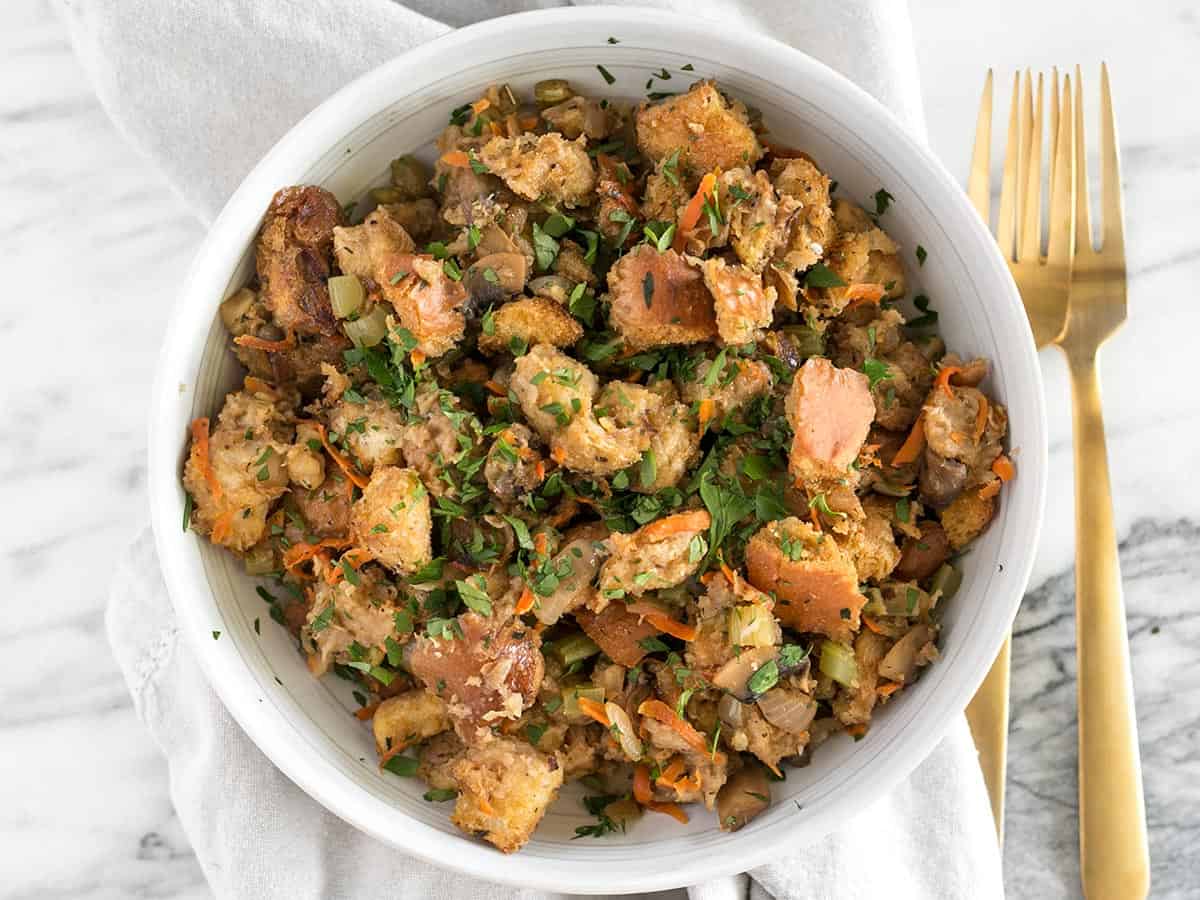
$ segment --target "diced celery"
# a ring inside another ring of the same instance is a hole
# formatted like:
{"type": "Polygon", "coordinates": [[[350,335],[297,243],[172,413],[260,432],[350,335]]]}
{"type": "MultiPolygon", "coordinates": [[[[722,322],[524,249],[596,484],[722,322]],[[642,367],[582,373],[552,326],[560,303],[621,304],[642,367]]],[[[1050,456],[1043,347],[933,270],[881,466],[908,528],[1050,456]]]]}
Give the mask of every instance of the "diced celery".
{"type": "Polygon", "coordinates": [[[359,279],[353,275],[338,275],[328,279],[328,287],[332,309],[337,317],[344,319],[356,312],[361,308],[365,300],[365,292],[359,279]]]}
{"type": "Polygon", "coordinates": [[[380,343],[387,335],[387,314],[382,306],[376,306],[370,314],[353,321],[348,321],[343,324],[343,328],[347,336],[357,345],[374,346],[380,343]]]}
{"type": "Polygon", "coordinates": [[[602,687],[586,682],[563,689],[562,694],[563,702],[562,707],[564,715],[568,718],[577,719],[583,719],[587,718],[580,710],[578,701],[581,696],[599,703],[604,703],[604,692],[602,687]]]}
{"type": "Polygon", "coordinates": [[[569,666],[576,662],[590,658],[600,652],[599,646],[586,635],[581,632],[568,635],[554,642],[551,651],[564,666],[569,666]]]}
{"type": "Polygon", "coordinates": [[[930,593],[936,595],[941,599],[949,599],[953,597],[961,584],[962,578],[961,572],[949,563],[944,563],[933,576],[930,593]]]}
{"type": "Polygon", "coordinates": [[[819,661],[819,667],[820,671],[838,683],[850,688],[858,687],[858,668],[853,650],[847,645],[830,640],[825,640],[822,644],[819,661]]]}
{"type": "Polygon", "coordinates": [[[252,547],[247,551],[243,561],[246,573],[251,576],[261,576],[276,570],[274,551],[269,541],[262,541],[252,547]]]}

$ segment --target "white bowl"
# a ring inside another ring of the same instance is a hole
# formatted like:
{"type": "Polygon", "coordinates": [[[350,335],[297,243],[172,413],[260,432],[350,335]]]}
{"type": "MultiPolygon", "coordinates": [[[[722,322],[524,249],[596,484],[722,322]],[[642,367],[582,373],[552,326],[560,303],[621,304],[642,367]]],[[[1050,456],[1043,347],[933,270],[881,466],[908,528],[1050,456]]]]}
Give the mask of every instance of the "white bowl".
{"type": "Polygon", "coordinates": [[[254,169],[222,211],[194,263],[170,321],[155,384],[149,441],[149,485],[158,552],[180,623],[223,703],[265,754],[300,787],[347,822],[409,853],[486,879],[545,890],[616,893],[667,888],[751,868],[828,832],[895,786],[930,752],[979,685],[1010,626],[1027,580],[1041,522],[1046,464],[1045,424],[1039,366],[1019,297],[996,247],[949,173],[883,107],[842,77],[792,48],[752,32],[663,12],[606,8],[573,8],[523,14],[457,30],[374,70],[335,95],[293,128],[254,169]],[[963,587],[945,610],[941,657],[909,691],[878,713],[869,734],[858,743],[841,737],[820,748],[809,768],[789,771],[786,782],[773,785],[773,806],[736,835],[719,832],[715,817],[698,809],[687,827],[663,816],[645,816],[624,835],[572,841],[575,826],[591,820],[578,802],[579,788],[567,789],[522,852],[508,857],[461,834],[449,822],[449,805],[423,801],[424,784],[379,771],[368,728],[349,714],[356,707],[344,682],[313,680],[285,630],[268,623],[259,637],[251,625],[267,611],[235,559],[180,527],[184,499],[180,479],[188,423],[194,416],[214,414],[239,374],[216,313],[219,302],[252,274],[255,230],[274,191],[288,184],[319,183],[347,202],[385,179],[389,159],[409,152],[428,154],[451,109],[478,96],[487,83],[508,81],[527,95],[541,78],[564,77],[586,92],[640,99],[649,76],[665,66],[675,74],[666,88],[676,88],[693,77],[713,77],[728,91],[762,111],[776,141],[808,151],[840,185],[839,194],[865,202],[882,186],[896,198],[883,223],[904,248],[910,272],[940,313],[940,329],[952,349],[993,360],[989,390],[1008,407],[1019,476],[1004,492],[998,519],[965,558],[963,587]],[[912,257],[918,243],[929,253],[923,268],[912,257]],[[595,64],[616,76],[607,86],[595,64]]]}

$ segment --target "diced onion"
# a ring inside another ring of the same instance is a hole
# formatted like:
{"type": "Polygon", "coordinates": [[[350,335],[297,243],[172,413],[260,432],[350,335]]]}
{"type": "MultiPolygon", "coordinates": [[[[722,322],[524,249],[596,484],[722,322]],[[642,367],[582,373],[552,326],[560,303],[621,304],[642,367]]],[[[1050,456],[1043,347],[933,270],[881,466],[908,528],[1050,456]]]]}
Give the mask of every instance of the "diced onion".
{"type": "Polygon", "coordinates": [[[387,314],[382,306],[377,306],[368,315],[353,321],[348,321],[343,324],[343,328],[346,334],[355,344],[370,347],[378,344],[387,336],[387,314]]]}
{"type": "Polygon", "coordinates": [[[534,87],[534,96],[537,103],[543,106],[552,106],[563,102],[569,99],[574,95],[569,82],[564,79],[548,79],[537,82],[534,87]]]}
{"type": "Polygon", "coordinates": [[[766,647],[773,646],[778,643],[780,635],[779,627],[771,611],[761,604],[746,604],[732,607],[729,612],[728,621],[728,630],[730,643],[735,646],[766,647]]]}
{"type": "Polygon", "coordinates": [[[355,275],[338,275],[328,279],[328,287],[332,309],[337,317],[344,319],[360,309],[365,300],[365,292],[361,283],[355,275]]]}
{"type": "Polygon", "coordinates": [[[640,760],[645,750],[642,743],[636,734],[632,721],[624,709],[613,701],[605,703],[604,708],[620,745],[626,756],[632,761],[640,760]]]}
{"type": "Polygon", "coordinates": [[[774,687],[758,699],[758,707],[769,723],[791,734],[800,734],[806,731],[816,714],[817,704],[810,696],[800,691],[774,687]]]}
{"type": "Polygon", "coordinates": [[[731,694],[723,694],[718,704],[718,715],[722,722],[730,727],[737,728],[742,727],[744,720],[744,704],[731,694]]]}
{"type": "Polygon", "coordinates": [[[853,649],[844,644],[830,640],[825,640],[822,644],[819,661],[819,667],[820,671],[835,681],[847,687],[856,688],[858,684],[858,668],[853,649]]]}

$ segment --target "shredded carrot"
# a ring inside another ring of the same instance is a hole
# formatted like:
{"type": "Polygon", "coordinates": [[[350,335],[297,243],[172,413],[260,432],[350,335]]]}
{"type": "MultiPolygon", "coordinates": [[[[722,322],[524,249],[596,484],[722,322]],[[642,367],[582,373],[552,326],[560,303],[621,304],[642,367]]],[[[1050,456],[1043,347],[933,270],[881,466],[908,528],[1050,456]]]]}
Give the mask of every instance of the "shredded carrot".
{"type": "Polygon", "coordinates": [[[368,478],[357,471],[351,461],[329,442],[325,426],[318,422],[309,422],[315,426],[322,444],[327,452],[351,482],[361,489],[365,489],[369,482],[368,478]]]}
{"type": "Polygon", "coordinates": [[[736,587],[737,581],[737,575],[735,571],[725,563],[723,557],[720,562],[720,570],[728,582],[731,587],[736,587]]]}
{"type": "Polygon", "coordinates": [[[534,549],[536,554],[544,557],[547,553],[547,548],[548,540],[546,532],[540,530],[534,537],[534,549]]]}
{"type": "Polygon", "coordinates": [[[488,109],[491,105],[490,101],[486,98],[482,98],[471,104],[471,108],[476,115],[481,113],[488,109]]]}
{"type": "MultiPolygon", "coordinates": [[[[652,698],[642,702],[638,708],[639,715],[646,716],[670,727],[685,741],[698,752],[705,755],[709,754],[709,748],[704,736],[689,723],[678,716],[675,711],[661,700],[652,698]]],[[[713,760],[719,762],[724,760],[724,754],[718,751],[713,754],[713,760]]]]}
{"type": "Polygon", "coordinates": [[[488,122],[489,129],[494,136],[501,137],[505,135],[505,128],[498,122],[493,120],[488,122]]]}
{"type": "Polygon", "coordinates": [[[981,393],[979,396],[979,407],[976,418],[974,438],[977,442],[981,439],[986,429],[989,412],[989,403],[986,397],[981,393]]]}
{"type": "Polygon", "coordinates": [[[282,351],[294,347],[296,343],[295,334],[289,330],[283,340],[265,340],[252,335],[241,335],[234,338],[234,343],[240,346],[270,352],[282,351]]]}
{"type": "Polygon", "coordinates": [[[654,605],[646,602],[634,602],[625,604],[627,611],[638,615],[644,619],[660,631],[686,641],[694,641],[698,635],[698,629],[694,626],[675,620],[654,605]]]}
{"type": "Polygon", "coordinates": [[[846,733],[857,738],[865,735],[868,727],[864,724],[859,723],[859,724],[850,725],[845,728],[846,733]]]}
{"type": "MultiPolygon", "coordinates": [[[[371,553],[363,548],[354,547],[347,550],[343,553],[338,563],[344,562],[356,571],[364,564],[373,558],[371,553]]],[[[337,584],[344,576],[344,569],[340,564],[331,568],[325,577],[328,584],[337,584]]]]}
{"type": "Polygon", "coordinates": [[[355,712],[355,717],[361,721],[365,721],[372,718],[379,707],[380,703],[377,702],[372,704],[362,707],[355,712]]]}
{"type": "Polygon", "coordinates": [[[348,546],[350,542],[346,539],[331,538],[315,543],[295,543],[286,549],[283,555],[283,562],[285,569],[291,570],[327,549],[340,549],[348,546]]]}
{"type": "Polygon", "coordinates": [[[899,690],[903,685],[898,682],[888,682],[877,687],[877,694],[885,697],[889,696],[899,690]]]}
{"type": "Polygon", "coordinates": [[[1007,456],[1002,454],[996,458],[991,467],[992,471],[1004,482],[1012,480],[1015,476],[1015,469],[1012,462],[1007,456]]]}
{"type": "Polygon", "coordinates": [[[646,540],[655,541],[674,535],[691,531],[698,532],[708,528],[711,523],[711,517],[708,511],[703,509],[674,514],[656,520],[640,528],[640,536],[646,540]]]}
{"type": "Polygon", "coordinates": [[[491,816],[495,816],[496,812],[488,800],[482,796],[479,796],[475,799],[480,810],[486,815],[491,816]]]}
{"type": "Polygon", "coordinates": [[[533,608],[535,601],[535,596],[528,586],[525,586],[515,606],[515,614],[521,615],[529,611],[533,608]]]}
{"type": "Polygon", "coordinates": [[[934,383],[935,388],[939,387],[949,396],[953,397],[953,392],[950,385],[951,378],[956,374],[962,371],[961,367],[955,366],[943,366],[939,370],[934,383]]]}
{"type": "Polygon", "coordinates": [[[688,824],[690,818],[678,804],[671,802],[651,802],[644,805],[646,809],[668,815],[675,819],[682,824],[688,824]]]}
{"type": "Polygon", "coordinates": [[[919,415],[910,433],[903,444],[894,456],[891,462],[891,466],[895,467],[915,462],[926,443],[924,427],[924,410],[919,415]]]}
{"type": "Polygon", "coordinates": [[[425,353],[418,349],[413,349],[410,354],[410,359],[414,368],[418,368],[423,365],[427,358],[425,353]]]}
{"type": "Polygon", "coordinates": [[[677,231],[672,248],[677,252],[681,252],[685,247],[687,238],[700,219],[706,198],[711,195],[715,187],[717,176],[715,172],[709,172],[704,175],[696,192],[689,201],[679,219],[677,231]]]}
{"type": "Polygon", "coordinates": [[[526,115],[522,116],[519,116],[517,120],[519,126],[526,131],[532,130],[537,127],[539,121],[537,116],[533,115],[526,115]]]}
{"type": "Polygon", "coordinates": [[[604,708],[604,704],[581,696],[576,698],[579,708],[582,713],[605,727],[610,727],[612,723],[604,708]]]}
{"type": "Polygon", "coordinates": [[[210,420],[206,417],[194,419],[191,425],[193,444],[192,450],[214,501],[219,501],[223,495],[222,487],[211,465],[210,456],[210,441],[209,430],[210,420]]]}
{"type": "Polygon", "coordinates": [[[635,215],[638,211],[638,203],[633,197],[630,187],[625,183],[631,179],[623,181],[618,175],[618,167],[624,164],[603,153],[598,153],[596,158],[599,170],[599,178],[598,191],[602,197],[606,197],[619,203],[627,212],[635,215]]]}
{"type": "Polygon", "coordinates": [[[863,623],[868,629],[876,634],[883,634],[881,627],[870,617],[865,615],[861,617],[863,623]]]}
{"type": "Polygon", "coordinates": [[[440,161],[447,166],[454,168],[468,168],[470,164],[470,159],[466,152],[459,150],[455,150],[445,153],[440,157],[440,161]]]}
{"type": "Polygon", "coordinates": [[[232,528],[233,510],[228,510],[223,513],[215,520],[211,534],[213,542],[220,544],[227,538],[232,528]]]}
{"type": "Polygon", "coordinates": [[[539,483],[545,479],[545,465],[544,461],[539,459],[535,465],[535,477],[539,483]]]}
{"type": "Polygon", "coordinates": [[[503,397],[507,397],[507,391],[500,384],[493,380],[489,380],[484,383],[484,385],[487,389],[496,396],[503,397]]]}
{"type": "Polygon", "coordinates": [[[652,802],[652,792],[650,778],[649,767],[644,764],[635,765],[632,787],[634,798],[638,803],[644,806],[652,802]]]}
{"type": "Polygon", "coordinates": [[[822,523],[818,512],[815,506],[810,507],[809,517],[814,528],[819,532],[823,530],[822,523]]]}
{"type": "Polygon", "coordinates": [[[699,430],[702,436],[707,428],[708,424],[715,415],[715,402],[711,398],[707,398],[700,401],[698,411],[698,419],[699,430]]]}
{"type": "Polygon", "coordinates": [[[555,445],[551,451],[551,456],[554,461],[560,465],[564,464],[566,457],[566,453],[564,449],[561,445],[555,445]]]}
{"type": "Polygon", "coordinates": [[[987,499],[997,496],[1001,490],[1002,482],[999,480],[989,482],[981,487],[978,492],[978,496],[983,499],[987,499]]]}
{"type": "Polygon", "coordinates": [[[864,303],[878,304],[882,299],[885,293],[884,285],[875,283],[856,283],[848,286],[845,291],[844,296],[849,302],[845,308],[845,310],[864,303]]]}
{"type": "Polygon", "coordinates": [[[673,786],[677,781],[686,771],[686,764],[681,756],[675,756],[657,778],[656,783],[668,786],[673,786]]]}
{"type": "Polygon", "coordinates": [[[244,388],[252,393],[263,393],[273,397],[279,397],[278,392],[274,386],[263,380],[251,375],[247,375],[244,379],[244,388]]]}

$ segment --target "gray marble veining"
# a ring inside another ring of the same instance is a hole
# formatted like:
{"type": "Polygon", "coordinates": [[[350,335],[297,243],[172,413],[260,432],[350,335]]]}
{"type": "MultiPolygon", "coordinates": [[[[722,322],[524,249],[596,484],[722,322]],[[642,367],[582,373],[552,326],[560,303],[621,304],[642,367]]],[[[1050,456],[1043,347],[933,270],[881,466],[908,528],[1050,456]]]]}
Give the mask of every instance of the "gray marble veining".
{"type": "MultiPolygon", "coordinates": [[[[6,264],[0,311],[0,499],[0,578],[5,614],[0,650],[0,895],[23,898],[204,897],[208,888],[171,807],[164,764],[133,713],[105,640],[101,608],[112,560],[145,519],[144,409],[160,336],[176,286],[203,234],[160,178],[122,139],[101,111],[47,2],[9,0],[0,32],[0,252],[6,264]]],[[[1006,79],[1016,66],[1111,62],[1124,144],[1132,319],[1104,356],[1105,396],[1143,754],[1156,897],[1200,897],[1200,616],[1195,585],[1200,577],[1200,484],[1188,475],[1200,462],[1200,403],[1192,390],[1200,233],[1193,223],[1200,200],[1200,108],[1195,101],[1200,16],[1194,3],[1171,0],[1128,4],[1016,0],[991,10],[950,0],[911,0],[931,144],[953,172],[964,173],[984,64],[1006,79]]],[[[1042,354],[1051,421],[1052,485],[1033,581],[1016,625],[1006,875],[1013,898],[1078,897],[1072,557],[1073,512],[1069,404],[1063,362],[1049,350],[1042,354]]]]}

